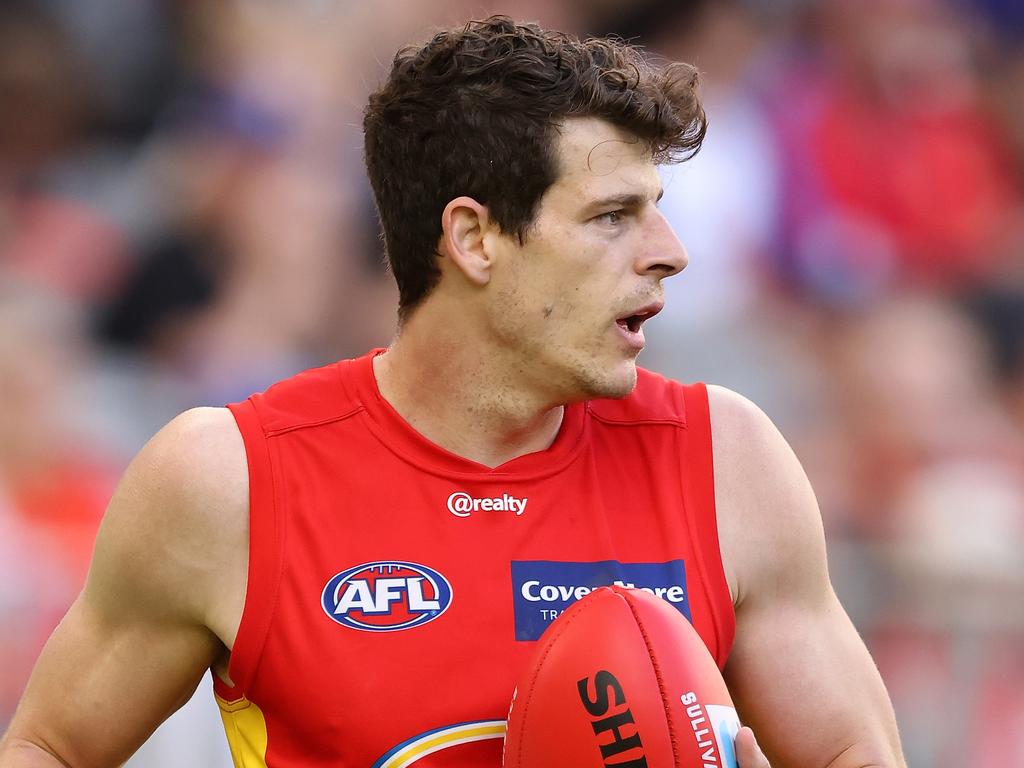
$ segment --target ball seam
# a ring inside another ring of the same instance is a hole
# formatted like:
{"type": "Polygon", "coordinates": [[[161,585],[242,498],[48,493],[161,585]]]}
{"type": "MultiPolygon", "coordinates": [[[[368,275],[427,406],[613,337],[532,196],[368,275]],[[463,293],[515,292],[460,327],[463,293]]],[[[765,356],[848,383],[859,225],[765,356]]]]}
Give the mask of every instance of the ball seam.
{"type": "Polygon", "coordinates": [[[678,751],[674,721],[669,703],[667,690],[660,665],[655,655],[652,643],[639,613],[636,609],[632,597],[627,593],[623,591],[622,596],[630,609],[648,652],[648,657],[653,669],[661,697],[671,745],[674,766],[681,766],[678,751]]]}

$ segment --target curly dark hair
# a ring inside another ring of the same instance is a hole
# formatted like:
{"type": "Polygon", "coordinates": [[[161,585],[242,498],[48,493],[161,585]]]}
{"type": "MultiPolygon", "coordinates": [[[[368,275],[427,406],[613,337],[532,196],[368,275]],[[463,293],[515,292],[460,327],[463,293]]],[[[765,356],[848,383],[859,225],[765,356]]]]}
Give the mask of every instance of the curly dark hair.
{"type": "Polygon", "coordinates": [[[365,159],[381,223],[386,252],[400,292],[399,317],[404,319],[435,287],[439,279],[437,246],[441,233],[441,214],[449,201],[464,194],[485,205],[503,233],[514,233],[524,242],[543,194],[558,178],[557,127],[571,117],[600,117],[648,142],[655,162],[679,162],[697,153],[708,125],[697,91],[698,70],[685,63],[653,64],[638,48],[614,39],[584,39],[531,24],[519,24],[502,15],[438,33],[426,45],[405,47],[396,54],[390,74],[382,88],[371,95],[364,115],[365,159]]]}

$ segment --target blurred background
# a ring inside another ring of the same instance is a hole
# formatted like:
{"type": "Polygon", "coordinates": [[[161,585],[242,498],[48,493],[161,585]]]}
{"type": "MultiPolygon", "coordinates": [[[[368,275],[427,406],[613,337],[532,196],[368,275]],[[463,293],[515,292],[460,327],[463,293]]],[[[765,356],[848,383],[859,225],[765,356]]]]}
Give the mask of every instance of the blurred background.
{"type": "MultiPolygon", "coordinates": [[[[8,722],[36,654],[82,584],[97,524],[120,471],[151,434],[185,407],[236,400],[298,370],[387,344],[394,329],[396,293],[386,272],[362,160],[361,109],[399,46],[447,25],[497,12],[582,34],[618,34],[668,58],[689,60],[702,69],[710,129],[703,152],[686,165],[666,169],[663,209],[690,250],[691,266],[668,285],[668,308],[652,325],[642,363],[679,379],[719,382],[752,397],[777,421],[805,465],[821,502],[836,588],[874,654],[892,695],[911,768],[1024,766],[1024,5],[1016,0],[544,0],[498,3],[475,0],[296,0],[292,2],[167,0],[4,0],[0,5],[0,729],[8,722]]],[[[228,766],[229,756],[207,685],[130,762],[130,766],[228,766]]]]}

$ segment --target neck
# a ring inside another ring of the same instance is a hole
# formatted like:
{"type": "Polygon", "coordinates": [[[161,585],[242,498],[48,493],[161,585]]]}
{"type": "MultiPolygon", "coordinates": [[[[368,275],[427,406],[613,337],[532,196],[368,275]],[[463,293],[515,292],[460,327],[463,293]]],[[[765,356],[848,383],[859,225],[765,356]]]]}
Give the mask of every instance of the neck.
{"type": "Polygon", "coordinates": [[[406,323],[390,348],[374,360],[374,372],[382,397],[419,433],[452,453],[492,468],[522,455],[548,448],[557,436],[563,418],[563,406],[548,395],[531,390],[513,365],[498,360],[488,353],[492,348],[481,339],[469,338],[466,330],[472,323],[432,323],[423,306],[406,323]]]}

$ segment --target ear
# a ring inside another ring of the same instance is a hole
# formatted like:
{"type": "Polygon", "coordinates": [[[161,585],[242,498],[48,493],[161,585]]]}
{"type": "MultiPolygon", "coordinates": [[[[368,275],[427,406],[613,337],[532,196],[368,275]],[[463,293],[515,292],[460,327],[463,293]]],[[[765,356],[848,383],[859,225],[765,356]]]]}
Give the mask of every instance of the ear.
{"type": "Polygon", "coordinates": [[[485,245],[485,236],[491,224],[488,209],[470,197],[463,196],[451,200],[444,209],[442,216],[442,231],[441,244],[443,252],[462,273],[473,283],[481,286],[487,284],[490,280],[492,261],[491,255],[485,245]]]}

